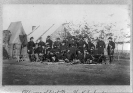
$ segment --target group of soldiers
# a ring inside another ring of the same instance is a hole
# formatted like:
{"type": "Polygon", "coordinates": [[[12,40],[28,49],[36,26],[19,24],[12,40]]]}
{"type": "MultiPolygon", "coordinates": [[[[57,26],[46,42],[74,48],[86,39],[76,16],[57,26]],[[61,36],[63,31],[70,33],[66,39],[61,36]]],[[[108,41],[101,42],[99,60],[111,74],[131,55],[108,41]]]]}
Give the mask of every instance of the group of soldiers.
{"type": "MultiPolygon", "coordinates": [[[[31,37],[29,42],[28,43],[27,47],[27,51],[29,55],[29,58],[31,62],[35,61],[36,62],[42,62],[46,61],[53,62],[59,62],[60,59],[65,61],[66,62],[73,62],[74,60],[78,60],[78,62],[83,63],[93,63],[91,62],[102,63],[100,62],[105,61],[106,57],[104,55],[104,50],[106,49],[106,45],[101,36],[98,40],[95,46],[93,43],[92,43],[90,38],[77,38],[73,36],[73,37],[66,38],[62,40],[59,39],[61,38],[56,38],[56,41],[54,42],[52,41],[50,36],[47,36],[46,41],[46,42],[43,41],[41,37],[38,43],[34,43],[33,39],[35,38],[31,37]]],[[[111,37],[108,38],[109,41],[107,46],[107,50],[109,58],[110,64],[112,61],[115,47],[115,43],[113,42],[111,37]]]]}

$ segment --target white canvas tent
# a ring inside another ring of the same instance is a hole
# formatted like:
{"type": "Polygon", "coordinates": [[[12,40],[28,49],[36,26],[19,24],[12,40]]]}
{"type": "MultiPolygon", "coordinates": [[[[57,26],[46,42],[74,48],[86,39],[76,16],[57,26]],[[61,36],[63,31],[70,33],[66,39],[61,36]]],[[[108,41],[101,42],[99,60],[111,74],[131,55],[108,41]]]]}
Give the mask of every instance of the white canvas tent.
{"type": "Polygon", "coordinates": [[[50,35],[52,40],[55,41],[57,39],[55,38],[60,38],[62,41],[66,36],[70,35],[70,34],[67,28],[68,24],[66,23],[65,23],[60,26],[50,35]]]}
{"type": "MultiPolygon", "coordinates": [[[[10,56],[10,57],[14,57],[18,55],[20,55],[20,51],[22,42],[20,39],[20,35],[26,35],[26,34],[22,25],[21,21],[17,21],[19,22],[11,22],[10,27],[9,25],[8,29],[11,33],[11,36],[9,41],[9,45],[7,46],[9,46],[8,50],[9,48],[8,52],[10,56]]],[[[25,48],[27,47],[23,48],[21,53],[22,55],[26,55],[27,53],[27,49],[25,48]]]]}

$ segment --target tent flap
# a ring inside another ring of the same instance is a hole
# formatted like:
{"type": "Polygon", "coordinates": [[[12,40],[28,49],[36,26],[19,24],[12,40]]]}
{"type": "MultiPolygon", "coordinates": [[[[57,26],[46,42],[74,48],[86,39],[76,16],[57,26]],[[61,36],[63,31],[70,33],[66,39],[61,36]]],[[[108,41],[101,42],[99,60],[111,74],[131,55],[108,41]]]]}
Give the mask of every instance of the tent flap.
{"type": "Polygon", "coordinates": [[[28,42],[27,39],[27,35],[19,35],[20,40],[24,48],[26,46],[28,42]]]}

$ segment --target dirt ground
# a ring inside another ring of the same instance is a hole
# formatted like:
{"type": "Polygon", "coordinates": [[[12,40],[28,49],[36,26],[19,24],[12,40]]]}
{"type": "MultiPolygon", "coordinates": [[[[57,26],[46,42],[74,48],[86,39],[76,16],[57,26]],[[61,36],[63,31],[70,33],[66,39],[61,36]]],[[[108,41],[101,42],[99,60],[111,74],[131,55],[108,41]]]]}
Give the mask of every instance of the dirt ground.
{"type": "Polygon", "coordinates": [[[75,64],[73,65],[65,63],[61,63],[47,64],[46,62],[42,63],[36,62],[19,62],[19,63],[14,60],[9,60],[11,61],[5,60],[3,62],[3,77],[2,84],[5,85],[129,85],[130,83],[130,61],[127,60],[115,61],[111,64],[98,64],[94,65],[84,64],[75,64]]]}

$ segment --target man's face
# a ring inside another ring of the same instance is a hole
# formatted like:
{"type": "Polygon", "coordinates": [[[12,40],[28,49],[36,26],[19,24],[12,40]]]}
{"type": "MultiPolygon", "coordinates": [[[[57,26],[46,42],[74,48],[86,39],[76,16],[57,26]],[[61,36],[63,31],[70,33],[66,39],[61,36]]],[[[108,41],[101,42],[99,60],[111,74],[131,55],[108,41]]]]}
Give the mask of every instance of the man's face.
{"type": "Polygon", "coordinates": [[[31,39],[32,42],[34,39],[31,39]]]}
{"type": "Polygon", "coordinates": [[[50,37],[47,38],[50,39],[50,37]]]}
{"type": "Polygon", "coordinates": [[[109,41],[112,41],[112,39],[109,39],[109,41]]]}

